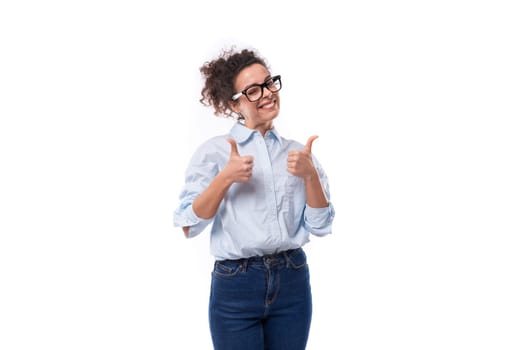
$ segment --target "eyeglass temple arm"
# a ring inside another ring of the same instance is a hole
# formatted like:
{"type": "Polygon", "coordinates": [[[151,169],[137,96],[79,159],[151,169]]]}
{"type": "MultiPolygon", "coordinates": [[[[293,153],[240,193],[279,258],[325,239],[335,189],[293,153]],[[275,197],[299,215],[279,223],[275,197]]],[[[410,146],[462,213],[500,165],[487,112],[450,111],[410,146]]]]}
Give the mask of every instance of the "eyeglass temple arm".
{"type": "Polygon", "coordinates": [[[232,100],[234,101],[238,99],[242,96],[243,92],[240,92],[232,96],[232,100]]]}

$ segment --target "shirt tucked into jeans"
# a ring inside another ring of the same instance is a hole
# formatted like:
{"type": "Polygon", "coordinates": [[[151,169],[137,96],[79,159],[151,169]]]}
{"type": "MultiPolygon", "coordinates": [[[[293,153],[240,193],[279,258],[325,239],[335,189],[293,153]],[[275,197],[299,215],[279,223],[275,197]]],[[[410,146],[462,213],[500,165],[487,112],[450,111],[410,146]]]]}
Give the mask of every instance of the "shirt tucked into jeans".
{"type": "MultiPolygon", "coordinates": [[[[209,304],[209,322],[215,350],[304,350],[307,343],[312,311],[312,303],[309,272],[306,255],[301,247],[308,242],[310,234],[322,236],[330,233],[335,212],[331,203],[326,208],[312,208],[306,204],[305,184],[302,178],[293,175],[287,171],[288,151],[304,149],[304,145],[281,137],[275,129],[269,130],[264,137],[258,131],[249,129],[237,122],[232,128],[229,134],[212,138],[199,147],[192,158],[186,172],[186,183],[180,195],[181,204],[174,212],[174,226],[189,227],[189,238],[198,235],[211,223],[210,241],[211,253],[216,259],[213,270],[209,304]],[[254,160],[251,179],[247,182],[231,184],[214,217],[207,219],[199,218],[193,210],[192,203],[207,187],[228,162],[232,150],[226,138],[234,138],[240,156],[252,156],[254,160]]],[[[316,158],[311,156],[326,196],[330,201],[330,195],[327,176],[316,158]]]]}

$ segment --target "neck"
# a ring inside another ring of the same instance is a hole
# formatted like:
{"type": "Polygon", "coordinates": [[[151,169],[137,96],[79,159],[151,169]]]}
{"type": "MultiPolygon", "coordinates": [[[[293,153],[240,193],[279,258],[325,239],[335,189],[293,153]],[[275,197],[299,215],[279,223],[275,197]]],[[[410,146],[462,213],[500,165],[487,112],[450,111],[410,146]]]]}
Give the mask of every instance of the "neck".
{"type": "Polygon", "coordinates": [[[273,125],[271,121],[270,122],[262,123],[263,124],[253,125],[245,124],[246,127],[251,129],[259,131],[262,136],[264,137],[267,131],[272,129],[273,127],[273,125]]]}

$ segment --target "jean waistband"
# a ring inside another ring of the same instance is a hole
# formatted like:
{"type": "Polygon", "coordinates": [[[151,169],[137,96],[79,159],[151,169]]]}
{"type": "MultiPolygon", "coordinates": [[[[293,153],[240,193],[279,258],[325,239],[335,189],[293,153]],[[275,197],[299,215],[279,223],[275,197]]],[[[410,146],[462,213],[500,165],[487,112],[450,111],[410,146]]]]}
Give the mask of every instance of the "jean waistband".
{"type": "Polygon", "coordinates": [[[232,260],[224,260],[222,261],[236,263],[244,265],[261,264],[286,263],[287,257],[303,250],[302,248],[295,248],[297,249],[292,249],[272,254],[265,255],[261,256],[257,256],[232,260]]]}

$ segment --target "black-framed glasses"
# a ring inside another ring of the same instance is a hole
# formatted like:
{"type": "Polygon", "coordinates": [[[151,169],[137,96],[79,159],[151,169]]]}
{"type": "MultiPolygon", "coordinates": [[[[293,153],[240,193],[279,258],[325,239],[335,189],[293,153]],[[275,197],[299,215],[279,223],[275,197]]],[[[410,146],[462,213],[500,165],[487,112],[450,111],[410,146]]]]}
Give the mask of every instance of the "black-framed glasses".
{"type": "Polygon", "coordinates": [[[259,101],[262,97],[264,93],[264,88],[266,88],[271,92],[277,92],[282,88],[281,79],[281,75],[277,75],[267,79],[264,83],[260,84],[253,84],[249,86],[245,89],[238,93],[232,96],[232,100],[237,100],[243,95],[245,95],[247,99],[251,102],[255,102],[259,101]]]}

